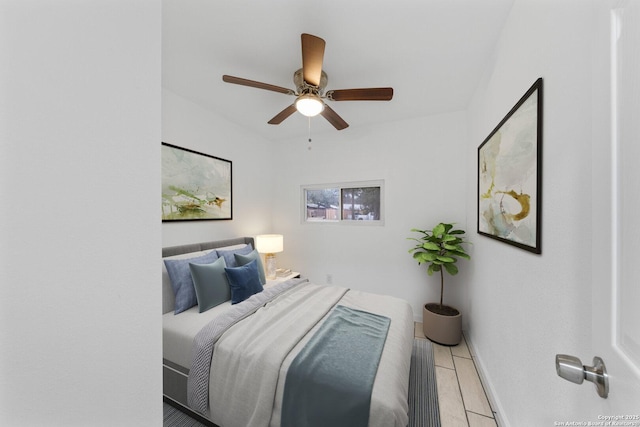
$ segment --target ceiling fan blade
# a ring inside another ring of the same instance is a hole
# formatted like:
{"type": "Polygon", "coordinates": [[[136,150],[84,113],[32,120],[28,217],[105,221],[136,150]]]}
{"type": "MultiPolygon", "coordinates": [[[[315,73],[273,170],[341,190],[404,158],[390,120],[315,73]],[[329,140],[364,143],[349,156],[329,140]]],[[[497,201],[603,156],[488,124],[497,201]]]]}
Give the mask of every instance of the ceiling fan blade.
{"type": "Polygon", "coordinates": [[[295,104],[293,104],[287,107],[275,116],[267,123],[274,125],[275,125],[279,124],[291,115],[296,111],[296,107],[295,104]]]}
{"type": "Polygon", "coordinates": [[[222,78],[224,82],[246,86],[267,90],[273,91],[285,94],[289,94],[293,95],[295,94],[293,90],[282,87],[260,82],[242,78],[227,75],[223,75],[222,78]]]}
{"type": "Polygon", "coordinates": [[[302,58],[303,78],[309,85],[316,86],[320,85],[323,60],[325,45],[325,41],[318,37],[305,33],[301,35],[302,49],[302,58]]]}
{"type": "Polygon", "coordinates": [[[330,123],[338,130],[343,130],[349,126],[338,114],[325,103],[324,109],[320,114],[330,123]]]}
{"type": "Polygon", "coordinates": [[[326,97],[334,101],[356,101],[360,100],[367,101],[390,101],[393,97],[393,88],[389,87],[385,87],[381,88],[368,88],[354,89],[332,90],[327,92],[326,97]]]}

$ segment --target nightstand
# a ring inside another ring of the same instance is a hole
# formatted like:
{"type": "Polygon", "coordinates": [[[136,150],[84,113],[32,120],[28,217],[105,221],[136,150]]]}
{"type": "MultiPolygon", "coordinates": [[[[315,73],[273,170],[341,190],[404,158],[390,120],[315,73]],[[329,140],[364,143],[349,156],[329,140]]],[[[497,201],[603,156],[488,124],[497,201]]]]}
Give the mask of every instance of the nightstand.
{"type": "Polygon", "coordinates": [[[267,279],[266,282],[265,287],[269,287],[287,280],[300,277],[300,273],[298,272],[292,271],[291,273],[286,276],[279,277],[275,277],[277,278],[272,280],[267,279]]]}

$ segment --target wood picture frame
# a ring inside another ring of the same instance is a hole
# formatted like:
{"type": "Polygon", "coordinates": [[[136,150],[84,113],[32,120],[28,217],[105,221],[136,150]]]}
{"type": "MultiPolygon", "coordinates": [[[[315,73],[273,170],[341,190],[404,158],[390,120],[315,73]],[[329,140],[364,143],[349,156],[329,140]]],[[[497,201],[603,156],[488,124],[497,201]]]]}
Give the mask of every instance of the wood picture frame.
{"type": "Polygon", "coordinates": [[[227,220],[233,219],[232,198],[232,162],[224,159],[167,143],[161,142],[162,152],[162,221],[227,220]]]}
{"type": "Polygon", "coordinates": [[[478,210],[477,233],[537,254],[541,254],[541,212],[542,172],[542,145],[543,81],[540,77],[509,112],[478,148],[478,210]]]}

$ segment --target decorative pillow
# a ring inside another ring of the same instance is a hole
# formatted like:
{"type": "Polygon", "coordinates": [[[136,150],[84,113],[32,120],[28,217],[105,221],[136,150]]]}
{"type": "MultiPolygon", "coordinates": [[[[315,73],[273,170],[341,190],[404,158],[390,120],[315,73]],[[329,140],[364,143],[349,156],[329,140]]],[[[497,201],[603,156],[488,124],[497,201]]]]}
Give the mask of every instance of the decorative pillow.
{"type": "Polygon", "coordinates": [[[243,247],[238,249],[228,250],[217,250],[218,258],[224,258],[227,266],[227,268],[233,268],[238,266],[234,255],[237,254],[246,255],[250,254],[253,250],[252,246],[247,244],[243,247]]]}
{"type": "Polygon", "coordinates": [[[233,305],[241,302],[248,298],[252,295],[264,291],[258,274],[257,261],[254,260],[243,266],[232,268],[224,268],[231,288],[231,301],[233,305]]]}
{"type": "Polygon", "coordinates": [[[190,263],[189,266],[191,272],[200,313],[204,312],[222,303],[231,299],[231,292],[225,271],[226,264],[224,258],[219,258],[211,264],[198,264],[190,263]]]}
{"type": "Polygon", "coordinates": [[[260,255],[255,249],[250,254],[246,255],[236,253],[234,255],[236,262],[238,266],[243,266],[256,259],[258,272],[260,279],[261,284],[264,285],[266,284],[266,279],[264,270],[260,255]]]}
{"type": "Polygon", "coordinates": [[[218,259],[217,251],[213,251],[203,256],[187,259],[178,259],[174,260],[166,259],[164,261],[171,283],[175,296],[175,309],[174,313],[178,314],[196,305],[197,299],[193,282],[189,266],[190,263],[199,264],[208,264],[218,259]]]}
{"type": "Polygon", "coordinates": [[[164,260],[169,259],[181,259],[194,258],[208,254],[211,251],[198,251],[194,252],[181,254],[164,257],[159,260],[161,265],[162,275],[162,313],[174,312],[175,308],[175,294],[171,282],[164,260]]]}

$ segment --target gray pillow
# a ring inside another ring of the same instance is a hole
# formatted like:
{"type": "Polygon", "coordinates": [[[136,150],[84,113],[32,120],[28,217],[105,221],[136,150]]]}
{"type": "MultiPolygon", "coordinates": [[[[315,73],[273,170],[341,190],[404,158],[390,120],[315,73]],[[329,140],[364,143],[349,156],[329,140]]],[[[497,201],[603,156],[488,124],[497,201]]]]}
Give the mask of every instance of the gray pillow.
{"type": "Polygon", "coordinates": [[[196,305],[197,299],[191,274],[189,266],[190,263],[201,264],[206,264],[214,261],[219,258],[215,250],[203,256],[193,258],[172,260],[166,259],[164,261],[171,283],[175,296],[175,314],[178,314],[196,305]]]}
{"type": "Polygon", "coordinates": [[[219,258],[211,264],[196,264],[190,263],[189,266],[192,276],[200,313],[204,312],[231,299],[231,292],[225,271],[226,264],[224,258],[219,258]]]}
{"type": "Polygon", "coordinates": [[[256,259],[258,272],[260,279],[261,284],[264,285],[266,284],[266,279],[264,270],[260,255],[256,250],[254,250],[247,255],[239,254],[238,253],[234,254],[235,259],[237,263],[237,266],[243,266],[256,259]]]}
{"type": "Polygon", "coordinates": [[[229,268],[237,267],[237,263],[234,255],[237,254],[247,255],[252,252],[253,248],[248,244],[243,247],[238,249],[224,250],[216,250],[218,257],[224,258],[227,266],[229,268]]]}

